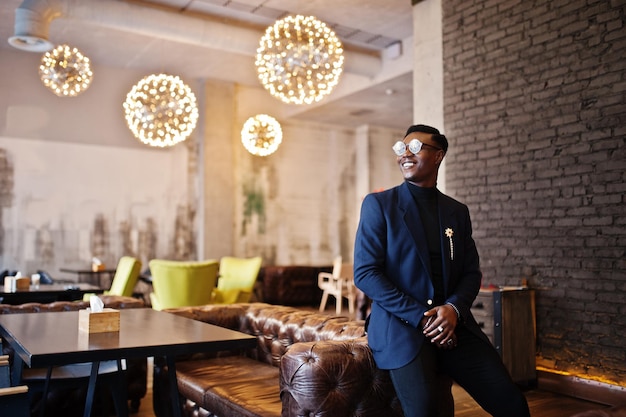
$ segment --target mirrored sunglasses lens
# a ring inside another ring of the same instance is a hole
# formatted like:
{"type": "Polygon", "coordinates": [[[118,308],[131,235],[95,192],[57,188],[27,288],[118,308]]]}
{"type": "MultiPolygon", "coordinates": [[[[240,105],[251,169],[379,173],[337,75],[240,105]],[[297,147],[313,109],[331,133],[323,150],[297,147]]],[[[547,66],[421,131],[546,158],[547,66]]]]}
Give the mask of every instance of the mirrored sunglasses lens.
{"type": "Polygon", "coordinates": [[[409,150],[414,154],[417,154],[421,150],[422,144],[418,139],[414,139],[412,140],[411,140],[408,146],[409,150]]]}
{"type": "Polygon", "coordinates": [[[399,141],[395,143],[392,148],[394,152],[397,156],[400,156],[404,154],[406,150],[406,147],[404,143],[405,142],[399,141]]]}

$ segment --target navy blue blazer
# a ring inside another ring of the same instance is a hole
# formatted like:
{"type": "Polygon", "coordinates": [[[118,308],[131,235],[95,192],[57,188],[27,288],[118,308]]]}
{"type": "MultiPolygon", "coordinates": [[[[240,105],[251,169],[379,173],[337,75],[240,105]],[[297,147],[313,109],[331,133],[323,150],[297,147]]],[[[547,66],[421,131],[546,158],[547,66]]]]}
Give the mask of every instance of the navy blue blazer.
{"type": "MultiPolygon", "coordinates": [[[[378,367],[382,369],[395,369],[407,364],[416,356],[425,340],[419,324],[425,312],[433,307],[434,289],[430,275],[430,258],[418,209],[406,182],[389,190],[367,195],[362,203],[360,220],[356,235],[354,258],[354,283],[373,301],[367,329],[369,343],[378,367]]],[[[480,337],[488,341],[471,314],[470,308],[480,288],[482,274],[479,268],[479,258],[473,238],[469,211],[467,206],[437,191],[443,262],[443,278],[446,302],[454,304],[458,309],[461,317],[457,326],[462,324],[480,337]],[[445,233],[446,229],[452,230],[452,248],[449,237],[445,233]]]]}

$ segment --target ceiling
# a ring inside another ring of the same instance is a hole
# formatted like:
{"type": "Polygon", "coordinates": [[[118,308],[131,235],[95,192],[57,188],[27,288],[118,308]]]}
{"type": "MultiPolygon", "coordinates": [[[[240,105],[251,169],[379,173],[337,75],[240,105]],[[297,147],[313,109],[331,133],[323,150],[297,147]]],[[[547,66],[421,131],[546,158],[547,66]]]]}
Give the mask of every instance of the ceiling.
{"type": "Polygon", "coordinates": [[[232,81],[245,86],[260,87],[254,66],[254,54],[264,30],[277,20],[290,14],[314,15],[331,27],[343,43],[346,51],[346,63],[340,82],[333,93],[319,103],[307,106],[291,105],[287,113],[291,117],[352,127],[370,124],[402,129],[412,122],[412,8],[410,0],[147,0],[1,0],[0,5],[0,43],[0,49],[13,49],[7,40],[16,34],[16,8],[27,5],[38,12],[53,10],[59,12],[42,28],[49,30],[47,37],[52,44],[68,43],[79,48],[97,66],[146,70],[146,72],[165,71],[186,78],[232,81]]]}

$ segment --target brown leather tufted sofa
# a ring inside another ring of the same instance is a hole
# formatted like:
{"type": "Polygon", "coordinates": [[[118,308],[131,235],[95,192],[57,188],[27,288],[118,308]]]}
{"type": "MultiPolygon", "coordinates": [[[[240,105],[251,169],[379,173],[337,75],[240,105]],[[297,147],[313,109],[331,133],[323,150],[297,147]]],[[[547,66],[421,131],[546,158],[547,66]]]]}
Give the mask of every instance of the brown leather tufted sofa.
{"type": "MultiPolygon", "coordinates": [[[[79,416],[83,414],[84,398],[86,387],[79,389],[51,389],[46,400],[46,413],[55,415],[74,416],[79,416]]],[[[128,359],[127,364],[127,371],[126,378],[128,383],[127,392],[131,405],[130,410],[138,409],[142,398],[146,395],[147,387],[147,359],[128,359]]],[[[0,314],[10,314],[69,311],[81,310],[89,307],[89,301],[60,301],[51,303],[28,303],[17,305],[0,304],[0,314]]],[[[144,302],[138,298],[109,295],[99,295],[106,307],[117,309],[138,308],[144,308],[144,302]]],[[[34,396],[31,406],[31,412],[32,416],[39,415],[39,403],[41,399],[34,396]]],[[[13,352],[6,343],[2,343],[3,354],[8,354],[12,364],[13,352]]],[[[100,405],[101,407],[113,409],[111,404],[100,405]]]]}
{"type": "MultiPolygon", "coordinates": [[[[257,336],[258,344],[255,349],[239,352],[227,352],[181,357],[177,359],[177,379],[185,416],[253,417],[280,417],[313,416],[342,417],[359,416],[363,417],[398,416],[403,415],[387,372],[376,368],[367,343],[362,322],[350,321],[344,317],[333,317],[292,307],[271,305],[263,303],[216,305],[170,309],[171,313],[237,330],[257,336]]],[[[154,383],[155,414],[159,417],[169,416],[171,407],[168,396],[167,369],[162,360],[155,358],[154,383]]]]}

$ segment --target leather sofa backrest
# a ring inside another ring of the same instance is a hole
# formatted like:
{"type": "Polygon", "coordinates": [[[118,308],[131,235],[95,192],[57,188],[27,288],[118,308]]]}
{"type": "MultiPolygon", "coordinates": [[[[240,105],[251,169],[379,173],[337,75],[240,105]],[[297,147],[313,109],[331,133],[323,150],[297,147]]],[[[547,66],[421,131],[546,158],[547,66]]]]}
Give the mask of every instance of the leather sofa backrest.
{"type": "Polygon", "coordinates": [[[266,266],[261,268],[258,279],[261,284],[262,293],[260,300],[269,304],[295,306],[303,305],[310,306],[318,306],[322,296],[322,290],[317,286],[319,272],[332,272],[332,266],[304,266],[290,265],[288,266],[266,266]]]}
{"type": "MultiPolygon", "coordinates": [[[[89,301],[59,301],[50,303],[27,303],[16,305],[0,304],[0,314],[9,314],[30,313],[47,312],[74,311],[88,308],[90,305],[89,301]]],[[[141,308],[145,306],[144,302],[140,299],[132,297],[109,295],[98,295],[103,301],[105,307],[116,309],[141,308]]]]}
{"type": "Polygon", "coordinates": [[[313,342],[323,340],[348,340],[365,336],[363,323],[359,321],[351,321],[345,317],[335,317],[324,314],[299,309],[294,307],[273,305],[262,303],[250,303],[252,304],[210,305],[195,307],[187,307],[165,310],[186,317],[229,328],[256,336],[258,341],[257,348],[245,353],[252,358],[278,367],[282,356],[291,345],[298,342],[313,342]]]}

